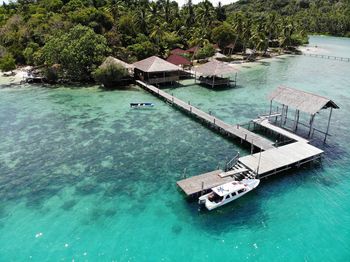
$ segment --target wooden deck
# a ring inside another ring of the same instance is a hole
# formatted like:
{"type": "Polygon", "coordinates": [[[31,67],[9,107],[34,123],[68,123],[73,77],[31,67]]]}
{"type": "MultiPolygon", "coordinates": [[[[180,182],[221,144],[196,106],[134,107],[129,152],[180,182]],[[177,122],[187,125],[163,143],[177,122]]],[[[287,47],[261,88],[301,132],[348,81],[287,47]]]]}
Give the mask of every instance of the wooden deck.
{"type": "Polygon", "coordinates": [[[259,179],[281,171],[280,169],[288,169],[294,165],[298,166],[310,161],[316,160],[318,158],[323,154],[323,151],[307,143],[301,142],[296,142],[286,145],[259,153],[249,155],[239,158],[239,162],[243,164],[248,168],[258,175],[259,179]],[[260,165],[259,162],[259,157],[260,159],[260,165]]]}
{"type": "Polygon", "coordinates": [[[256,176],[251,171],[247,169],[241,164],[237,163],[231,171],[225,172],[222,170],[217,170],[196,176],[195,176],[178,181],[177,184],[185,193],[188,196],[192,196],[207,192],[209,190],[214,187],[233,181],[238,180],[239,177],[253,178],[256,176]]]}
{"type": "Polygon", "coordinates": [[[217,130],[230,136],[239,138],[243,141],[245,141],[258,148],[262,149],[261,152],[249,155],[236,159],[232,166],[225,172],[222,170],[217,170],[178,181],[177,185],[184,191],[187,196],[194,196],[205,192],[216,186],[236,180],[240,180],[244,178],[263,178],[283,171],[295,166],[299,167],[302,164],[313,161],[321,157],[323,151],[309,144],[309,141],[289,131],[274,125],[269,122],[269,116],[263,116],[257,119],[253,120],[254,123],[289,138],[294,142],[279,147],[275,147],[273,142],[238,125],[230,125],[210,114],[206,113],[195,107],[153,86],[140,81],[135,81],[142,87],[148,91],[183,110],[193,116],[209,124],[209,126],[217,130]]]}
{"type": "Polygon", "coordinates": [[[148,91],[160,97],[166,101],[176,106],[199,119],[203,120],[216,130],[226,133],[229,136],[239,138],[243,141],[245,141],[254,146],[262,150],[266,150],[275,148],[273,142],[265,138],[246,129],[239,125],[231,125],[189,104],[171,95],[152,85],[147,84],[139,80],[135,81],[142,87],[148,91]]]}
{"type": "Polygon", "coordinates": [[[306,143],[308,143],[310,142],[306,139],[299,136],[294,133],[290,132],[287,130],[272,124],[269,122],[268,118],[267,118],[264,117],[260,118],[253,120],[253,122],[276,133],[280,134],[293,140],[306,143]]]}

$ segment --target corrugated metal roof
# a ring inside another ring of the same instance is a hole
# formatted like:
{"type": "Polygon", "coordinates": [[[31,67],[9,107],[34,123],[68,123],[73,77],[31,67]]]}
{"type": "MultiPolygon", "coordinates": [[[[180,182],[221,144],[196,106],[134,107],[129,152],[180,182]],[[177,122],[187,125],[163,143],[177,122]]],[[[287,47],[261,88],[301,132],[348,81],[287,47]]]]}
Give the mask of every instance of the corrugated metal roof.
{"type": "Polygon", "coordinates": [[[339,108],[333,101],[325,97],[288,87],[280,86],[269,95],[269,99],[279,103],[299,110],[306,113],[313,114],[317,113],[322,109],[328,108],[330,107],[335,108],[339,108]]]}
{"type": "Polygon", "coordinates": [[[202,75],[207,76],[217,76],[230,74],[239,70],[237,69],[232,65],[215,60],[214,60],[199,66],[193,69],[193,70],[202,75]]]}
{"type": "Polygon", "coordinates": [[[158,57],[154,56],[142,60],[134,63],[133,65],[138,69],[144,72],[157,72],[176,71],[181,70],[181,68],[158,57]]]}

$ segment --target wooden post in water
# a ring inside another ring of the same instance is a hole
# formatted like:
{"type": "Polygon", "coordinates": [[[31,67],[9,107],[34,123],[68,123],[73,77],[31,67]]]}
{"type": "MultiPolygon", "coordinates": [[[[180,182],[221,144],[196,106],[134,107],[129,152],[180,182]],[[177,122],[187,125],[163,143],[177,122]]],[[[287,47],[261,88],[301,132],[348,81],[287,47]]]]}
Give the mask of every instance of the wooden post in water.
{"type": "Polygon", "coordinates": [[[332,111],[333,108],[331,107],[328,121],[327,128],[324,140],[324,144],[326,141],[327,137],[329,133],[330,121],[331,121],[332,111]]]}
{"type": "Polygon", "coordinates": [[[284,125],[286,124],[288,113],[288,106],[286,106],[285,114],[284,125]]]}
{"type": "Polygon", "coordinates": [[[308,137],[310,137],[313,125],[314,121],[314,119],[315,115],[313,113],[310,118],[310,126],[309,130],[308,137]]]}
{"type": "Polygon", "coordinates": [[[235,78],[235,88],[237,85],[237,73],[236,71],[235,78]]]}
{"type": "Polygon", "coordinates": [[[280,126],[282,126],[284,115],[284,109],[285,105],[283,103],[282,107],[281,118],[280,122],[280,126]]]}
{"type": "Polygon", "coordinates": [[[297,115],[296,122],[294,131],[296,132],[298,128],[299,117],[300,111],[298,110],[296,111],[297,115]]]}
{"type": "Polygon", "coordinates": [[[270,109],[269,116],[271,116],[272,112],[272,99],[270,102],[270,109]]]}
{"type": "Polygon", "coordinates": [[[256,171],[258,178],[259,176],[259,170],[261,158],[262,148],[260,148],[259,160],[258,161],[257,171],[256,171]]]}

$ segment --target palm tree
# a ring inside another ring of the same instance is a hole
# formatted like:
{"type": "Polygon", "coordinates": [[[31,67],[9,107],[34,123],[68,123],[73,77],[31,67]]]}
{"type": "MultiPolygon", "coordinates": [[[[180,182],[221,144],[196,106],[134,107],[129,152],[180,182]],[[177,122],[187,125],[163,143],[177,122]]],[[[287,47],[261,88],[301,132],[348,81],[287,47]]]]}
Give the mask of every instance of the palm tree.
{"type": "Polygon", "coordinates": [[[143,32],[144,34],[148,34],[148,28],[147,17],[147,13],[149,10],[149,1],[147,0],[141,0],[139,3],[138,7],[137,5],[137,10],[134,17],[136,24],[142,33],[143,32]]]}
{"type": "Polygon", "coordinates": [[[234,41],[232,50],[230,50],[230,54],[232,54],[232,52],[236,45],[239,38],[242,40],[242,44],[243,42],[244,37],[243,35],[245,23],[245,17],[242,12],[236,12],[233,18],[233,30],[235,31],[236,35],[236,37],[234,41]]]}
{"type": "Polygon", "coordinates": [[[264,25],[264,31],[267,32],[266,42],[265,44],[264,55],[265,55],[268,49],[270,41],[272,37],[272,36],[275,32],[276,27],[277,13],[274,11],[268,15],[268,16],[264,25]]]}
{"type": "Polygon", "coordinates": [[[209,27],[214,19],[215,15],[215,11],[213,6],[209,0],[204,0],[204,1],[199,4],[198,3],[196,17],[198,22],[202,24],[202,26],[206,28],[209,27]]]}
{"type": "Polygon", "coordinates": [[[186,10],[186,23],[187,27],[192,27],[194,25],[195,21],[195,15],[194,8],[192,2],[192,0],[188,0],[187,4],[184,7],[185,12],[186,10]]]}

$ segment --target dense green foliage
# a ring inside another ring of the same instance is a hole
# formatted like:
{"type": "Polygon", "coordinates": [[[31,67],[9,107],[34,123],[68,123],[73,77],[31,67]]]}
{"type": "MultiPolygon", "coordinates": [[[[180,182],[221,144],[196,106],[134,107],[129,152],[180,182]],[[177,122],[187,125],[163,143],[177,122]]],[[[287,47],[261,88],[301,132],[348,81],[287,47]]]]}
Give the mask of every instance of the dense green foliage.
{"type": "Polygon", "coordinates": [[[172,48],[180,47],[185,48],[197,45],[206,48],[193,57],[202,57],[212,53],[209,43],[218,43],[223,50],[229,43],[235,51],[244,51],[247,47],[266,53],[268,47],[284,48],[306,42],[308,32],[328,33],[345,36],[349,30],[349,2],[341,1],[308,1],[304,0],[282,1],[242,0],[226,7],[220,5],[215,7],[207,0],[195,5],[189,0],[181,9],[175,1],[165,0],[152,1],[148,0],[19,0],[15,3],[5,4],[0,7],[0,57],[8,53],[12,55],[18,64],[47,65],[60,64],[60,74],[70,80],[91,80],[91,73],[99,64],[105,55],[111,55],[130,62],[153,55],[166,56],[172,48]]]}
{"type": "Polygon", "coordinates": [[[0,70],[4,72],[11,71],[15,69],[16,69],[15,59],[13,58],[11,54],[7,54],[1,58],[0,61],[0,70]]]}
{"type": "Polygon", "coordinates": [[[77,81],[89,80],[91,74],[98,64],[100,64],[103,60],[108,51],[107,42],[103,36],[95,33],[91,28],[81,25],[77,25],[71,29],[66,33],[61,33],[49,38],[42,50],[43,59],[48,65],[59,64],[64,71],[64,78],[77,81]]]}
{"type": "Polygon", "coordinates": [[[227,12],[234,12],[241,11],[247,13],[252,13],[256,14],[263,13],[268,13],[274,10],[283,16],[292,18],[296,23],[301,24],[308,33],[328,34],[338,36],[346,36],[350,37],[350,0],[292,0],[288,1],[284,0],[241,0],[226,7],[227,12]]]}

